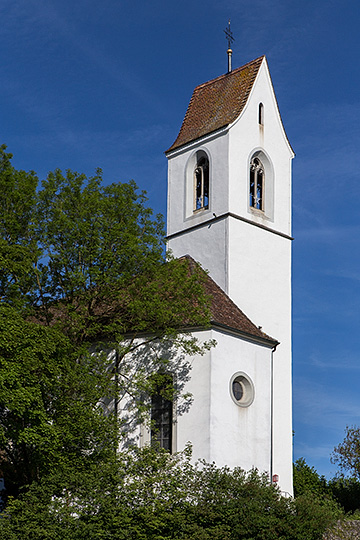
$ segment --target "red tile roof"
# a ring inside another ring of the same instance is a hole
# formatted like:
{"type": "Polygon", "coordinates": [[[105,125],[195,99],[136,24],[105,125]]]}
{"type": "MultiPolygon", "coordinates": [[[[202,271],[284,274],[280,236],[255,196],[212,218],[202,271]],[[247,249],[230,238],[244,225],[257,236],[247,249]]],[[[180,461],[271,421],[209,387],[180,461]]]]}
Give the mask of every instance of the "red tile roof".
{"type": "MultiPolygon", "coordinates": [[[[237,306],[230,298],[214,281],[208,274],[204,284],[205,291],[210,299],[211,325],[218,326],[244,334],[256,339],[269,342],[269,345],[274,346],[278,344],[277,340],[267,335],[248,318],[237,306]]],[[[191,256],[187,255],[181,258],[188,261],[190,272],[197,264],[191,256]]]]}
{"type": "Polygon", "coordinates": [[[226,74],[196,87],[191,98],[184,120],[177,138],[173,144],[167,151],[168,152],[215,131],[235,121],[242,111],[246,103],[255,80],[261,64],[265,57],[262,56],[226,74]]]}

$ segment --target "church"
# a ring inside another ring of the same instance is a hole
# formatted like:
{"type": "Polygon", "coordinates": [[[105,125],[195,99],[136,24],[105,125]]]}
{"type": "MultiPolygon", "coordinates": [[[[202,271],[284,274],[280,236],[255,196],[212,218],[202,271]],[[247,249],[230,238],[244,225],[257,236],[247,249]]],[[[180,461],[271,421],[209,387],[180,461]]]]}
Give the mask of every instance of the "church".
{"type": "Polygon", "coordinates": [[[171,451],[182,450],[189,440],[192,445],[194,459],[203,458],[220,466],[239,467],[248,470],[254,467],[269,475],[269,480],[278,484],[285,496],[293,495],[292,475],[291,294],[291,165],[294,155],[283,126],[266,59],[262,56],[232,71],[230,61],[228,72],[195,88],[177,138],[167,151],[168,175],[167,243],[175,258],[187,256],[190,264],[197,262],[208,271],[205,290],[211,298],[211,329],[198,329],[193,332],[200,341],[215,339],[217,345],[202,356],[191,359],[191,375],[185,389],[193,395],[193,402],[188,412],[176,418],[169,414],[161,419],[162,443],[171,451]]]}

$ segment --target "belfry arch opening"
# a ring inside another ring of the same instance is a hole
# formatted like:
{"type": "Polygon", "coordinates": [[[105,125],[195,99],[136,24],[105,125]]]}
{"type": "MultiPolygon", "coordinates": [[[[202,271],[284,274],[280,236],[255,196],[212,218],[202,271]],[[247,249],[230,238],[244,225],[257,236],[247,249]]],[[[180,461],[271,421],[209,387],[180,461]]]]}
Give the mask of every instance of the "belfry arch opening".
{"type": "Polygon", "coordinates": [[[258,150],[250,154],[248,169],[248,208],[250,212],[257,215],[258,218],[262,218],[273,221],[274,219],[274,169],[269,157],[263,150],[258,150]]]}
{"type": "Polygon", "coordinates": [[[208,211],[211,206],[211,199],[213,195],[212,190],[212,163],[211,156],[207,149],[200,148],[194,151],[188,157],[185,167],[185,194],[184,217],[186,219],[194,218],[195,220],[203,213],[208,211]]]}
{"type": "Polygon", "coordinates": [[[209,159],[204,151],[198,151],[196,155],[196,163],[194,171],[194,212],[205,209],[209,208],[209,159]]]}
{"type": "Polygon", "coordinates": [[[250,164],[250,189],[249,193],[250,201],[250,207],[263,211],[264,211],[264,202],[265,174],[264,167],[261,161],[258,157],[252,157],[250,164]]]}

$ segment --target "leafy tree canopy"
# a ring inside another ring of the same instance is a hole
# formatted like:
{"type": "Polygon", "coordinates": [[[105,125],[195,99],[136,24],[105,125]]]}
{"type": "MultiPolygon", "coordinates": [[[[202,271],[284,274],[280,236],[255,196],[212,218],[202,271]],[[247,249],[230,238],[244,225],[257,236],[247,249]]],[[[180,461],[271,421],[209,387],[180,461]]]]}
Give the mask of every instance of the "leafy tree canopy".
{"type": "Polygon", "coordinates": [[[314,467],[308,465],[304,458],[299,458],[294,464],[293,472],[294,486],[294,494],[296,498],[303,495],[314,498],[320,501],[331,500],[336,501],[346,514],[350,514],[352,516],[360,511],[360,482],[355,478],[345,477],[341,475],[337,475],[333,478],[329,480],[318,474],[314,467]]]}
{"type": "Polygon", "coordinates": [[[205,277],[202,271],[190,273],[186,261],[168,261],[165,265],[164,252],[164,230],[162,216],[154,217],[151,209],[147,207],[145,192],[139,192],[135,182],[119,183],[103,186],[100,168],[89,180],[85,175],[67,171],[65,177],[59,169],[49,175],[37,192],[38,181],[35,174],[16,170],[11,164],[11,156],[2,145],[0,149],[0,186],[2,193],[0,210],[3,217],[0,230],[0,253],[1,261],[0,288],[2,301],[21,308],[47,325],[56,325],[76,343],[92,341],[99,336],[108,339],[130,333],[150,332],[165,335],[188,323],[195,324],[207,321],[206,301],[201,282],[205,277]]]}
{"type": "Polygon", "coordinates": [[[354,479],[360,480],[360,428],[356,426],[347,426],[345,430],[345,437],[342,443],[335,447],[332,457],[332,462],[338,465],[343,473],[347,473],[353,476],[354,479]]]}
{"type": "Polygon", "coordinates": [[[90,355],[85,348],[81,355],[79,348],[74,349],[68,338],[57,330],[27,321],[12,307],[0,304],[0,456],[1,470],[5,477],[7,494],[16,494],[20,487],[39,480],[55,468],[61,469],[81,463],[93,462],[109,454],[110,448],[114,448],[114,423],[110,417],[103,414],[97,404],[109,389],[109,379],[106,369],[106,357],[102,355],[90,355]]]}
{"type": "Polygon", "coordinates": [[[325,477],[318,474],[314,467],[308,465],[304,458],[300,458],[293,464],[293,473],[294,493],[295,497],[308,493],[322,495],[327,493],[327,482],[325,477]]]}
{"type": "MultiPolygon", "coordinates": [[[[19,488],[45,476],[55,467],[63,471],[68,467],[97,460],[114,451],[114,438],[127,437],[132,426],[145,418],[149,407],[150,373],[177,372],[172,397],[180,396],[190,368],[185,355],[204,352],[211,344],[201,344],[185,330],[190,325],[208,325],[209,313],[202,285],[205,275],[200,269],[190,273],[186,261],[165,259],[163,219],[147,207],[145,193],[139,191],[134,181],[103,186],[100,169],[90,178],[68,170],[64,176],[59,169],[49,174],[40,187],[35,173],[15,170],[11,162],[12,157],[3,145],[0,149],[0,211],[2,216],[0,232],[0,466],[6,472],[7,492],[16,494],[19,488]],[[120,420],[116,419],[117,403],[125,399],[124,413],[120,420]]],[[[189,396],[179,401],[179,412],[188,406],[189,396]]]]}
{"type": "Polygon", "coordinates": [[[39,255],[37,244],[33,236],[34,216],[36,204],[36,188],[38,184],[38,179],[34,172],[17,171],[11,164],[12,155],[6,152],[6,145],[1,145],[0,150],[0,212],[1,216],[0,225],[0,301],[10,303],[19,307],[23,304],[26,295],[34,285],[34,275],[33,270],[36,259],[39,255]]]}

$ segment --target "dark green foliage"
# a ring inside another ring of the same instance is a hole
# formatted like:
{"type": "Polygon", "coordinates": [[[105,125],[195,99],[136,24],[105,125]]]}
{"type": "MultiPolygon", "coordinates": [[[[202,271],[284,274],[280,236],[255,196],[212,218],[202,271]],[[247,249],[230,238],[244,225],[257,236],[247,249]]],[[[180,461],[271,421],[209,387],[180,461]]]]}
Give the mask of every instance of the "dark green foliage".
{"type": "Polygon", "coordinates": [[[49,322],[55,317],[77,342],[96,337],[98,333],[107,334],[104,326],[114,321],[114,313],[118,308],[125,317],[118,320],[119,332],[124,333],[132,323],[130,312],[132,298],[127,289],[136,278],[145,275],[150,281],[163,261],[163,224],[161,218],[153,218],[151,209],[145,206],[146,197],[143,193],[138,194],[135,183],[118,184],[102,187],[101,171],[88,180],[85,176],[69,171],[64,177],[59,170],[49,174],[40,191],[37,209],[39,245],[45,258],[39,265],[39,275],[40,283],[38,300],[44,308],[44,315],[49,322]],[[59,314],[54,309],[54,301],[62,303],[59,314]]]}
{"type": "Polygon", "coordinates": [[[107,390],[109,382],[102,355],[90,355],[85,351],[75,350],[67,338],[56,330],[26,321],[11,307],[0,304],[0,457],[1,469],[5,476],[8,495],[16,494],[19,487],[40,479],[55,468],[64,469],[71,463],[93,461],[106,453],[103,442],[114,440],[114,424],[96,405],[107,390]]]}
{"type": "Polygon", "coordinates": [[[36,191],[38,181],[36,175],[15,170],[11,164],[11,154],[6,153],[4,145],[0,150],[0,207],[2,219],[0,225],[0,300],[22,308],[43,324],[59,327],[75,344],[88,343],[99,339],[120,341],[125,334],[139,335],[143,331],[160,336],[178,333],[179,328],[189,324],[206,324],[208,320],[207,302],[203,292],[204,273],[196,269],[191,274],[185,261],[164,261],[164,230],[162,216],[154,217],[151,209],[147,207],[145,192],[139,192],[135,182],[117,183],[102,187],[101,170],[97,170],[96,175],[88,179],[84,175],[69,171],[64,175],[58,170],[48,175],[40,190],[36,191]]]}
{"type": "Polygon", "coordinates": [[[27,295],[36,288],[35,267],[39,253],[34,233],[34,219],[36,191],[38,180],[34,172],[17,171],[11,164],[12,154],[6,152],[6,145],[1,145],[0,150],[0,277],[0,301],[5,301],[21,308],[24,304],[27,295]]]}
{"type": "Polygon", "coordinates": [[[10,503],[0,522],[0,535],[3,540],[71,539],[156,540],[241,540],[313,540],[320,539],[325,528],[335,520],[338,515],[337,506],[325,505],[304,496],[295,501],[281,497],[275,487],[270,485],[267,478],[254,471],[247,473],[239,469],[217,468],[211,464],[191,465],[189,452],[172,456],[166,453],[148,448],[133,454],[127,453],[112,463],[99,464],[87,472],[75,471],[65,477],[57,475],[34,484],[24,496],[10,503]]]}
{"type": "Polygon", "coordinates": [[[357,479],[353,478],[336,477],[328,482],[329,489],[333,496],[341,506],[344,510],[347,513],[351,512],[352,513],[360,511],[360,483],[357,479]]]}
{"type": "Polygon", "coordinates": [[[293,464],[293,473],[294,493],[295,497],[308,493],[311,493],[321,495],[329,494],[326,478],[318,474],[314,467],[309,466],[306,462],[304,458],[300,458],[293,464]]]}
{"type": "Polygon", "coordinates": [[[339,466],[341,474],[333,479],[329,483],[329,487],[334,496],[342,506],[346,512],[355,512],[360,510],[360,428],[356,426],[347,426],[345,430],[345,436],[343,442],[336,446],[330,460],[339,466]]]}
{"type": "Polygon", "coordinates": [[[325,476],[319,476],[316,470],[305,462],[304,458],[300,458],[294,464],[293,473],[294,471],[294,494],[296,498],[304,495],[310,498],[316,497],[316,500],[325,502],[330,500],[335,501],[342,509],[346,513],[353,513],[360,510],[360,482],[355,478],[346,478],[341,476],[337,476],[330,480],[326,480],[325,476]]]}

